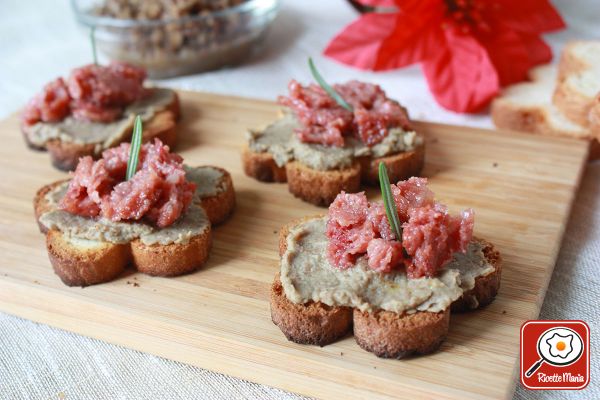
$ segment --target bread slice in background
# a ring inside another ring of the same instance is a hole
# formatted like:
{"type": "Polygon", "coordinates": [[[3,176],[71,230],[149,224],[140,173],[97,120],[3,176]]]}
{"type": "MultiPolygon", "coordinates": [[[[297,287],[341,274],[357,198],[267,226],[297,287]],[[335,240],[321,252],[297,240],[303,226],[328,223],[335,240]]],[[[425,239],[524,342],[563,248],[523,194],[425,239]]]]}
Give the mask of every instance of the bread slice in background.
{"type": "Polygon", "coordinates": [[[551,101],[556,84],[557,76],[557,67],[550,65],[544,65],[531,69],[530,74],[531,82],[527,82],[509,86],[502,91],[500,95],[492,103],[491,108],[492,120],[497,127],[503,129],[514,130],[544,135],[569,137],[588,140],[592,138],[592,134],[588,128],[573,122],[564,115],[551,101]]]}
{"type": "Polygon", "coordinates": [[[530,72],[531,81],[510,86],[504,89],[492,103],[491,110],[493,123],[499,128],[545,135],[568,137],[590,141],[589,160],[600,159],[600,41],[577,41],[568,44],[562,52],[558,66],[546,65],[533,68],[530,72]]]}
{"type": "Polygon", "coordinates": [[[559,73],[556,88],[553,95],[553,102],[568,119],[582,126],[590,127],[590,111],[596,97],[600,92],[600,41],[592,41],[586,42],[580,41],[571,43],[563,50],[559,66],[559,73]]]}
{"type": "Polygon", "coordinates": [[[561,53],[559,63],[559,70],[558,81],[562,81],[571,75],[591,69],[598,69],[600,66],[600,41],[574,41],[567,44],[561,53]]]}

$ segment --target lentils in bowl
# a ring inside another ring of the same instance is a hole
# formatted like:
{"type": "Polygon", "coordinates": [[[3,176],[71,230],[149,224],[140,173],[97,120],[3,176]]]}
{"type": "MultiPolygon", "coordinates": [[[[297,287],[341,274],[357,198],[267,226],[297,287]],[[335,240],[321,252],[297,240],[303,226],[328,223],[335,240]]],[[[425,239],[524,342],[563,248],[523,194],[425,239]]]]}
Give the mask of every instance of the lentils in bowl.
{"type": "Polygon", "coordinates": [[[146,68],[150,78],[164,78],[195,73],[240,63],[260,47],[278,10],[280,0],[71,0],[78,21],[87,28],[95,28],[94,36],[97,48],[112,60],[123,61],[146,68]]]}

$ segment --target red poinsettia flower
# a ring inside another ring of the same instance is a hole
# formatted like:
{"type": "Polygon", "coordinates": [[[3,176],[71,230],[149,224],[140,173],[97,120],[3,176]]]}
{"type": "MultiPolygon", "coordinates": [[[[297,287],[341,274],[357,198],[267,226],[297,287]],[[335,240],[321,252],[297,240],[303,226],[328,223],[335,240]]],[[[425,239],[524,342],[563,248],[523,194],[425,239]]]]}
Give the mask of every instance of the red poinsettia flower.
{"type": "Polygon", "coordinates": [[[420,61],[430,88],[438,102],[448,109],[460,112],[474,112],[486,105],[499,92],[499,87],[527,79],[528,70],[538,64],[550,61],[552,56],[550,48],[540,37],[541,33],[559,29],[565,26],[563,20],[548,0],[359,0],[365,5],[386,8],[393,7],[391,12],[374,12],[365,14],[348,26],[334,38],[325,50],[325,54],[342,62],[359,68],[378,71],[403,67],[420,61]]]}

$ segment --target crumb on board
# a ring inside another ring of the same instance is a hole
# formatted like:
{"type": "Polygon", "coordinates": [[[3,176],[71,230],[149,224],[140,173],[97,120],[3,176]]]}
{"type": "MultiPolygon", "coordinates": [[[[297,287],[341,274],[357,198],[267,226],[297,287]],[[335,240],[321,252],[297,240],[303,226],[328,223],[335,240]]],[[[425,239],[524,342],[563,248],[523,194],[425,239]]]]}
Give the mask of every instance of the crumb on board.
{"type": "Polygon", "coordinates": [[[273,233],[276,234],[277,234],[277,230],[274,230],[273,233]]]}
{"type": "Polygon", "coordinates": [[[139,287],[140,285],[136,282],[134,282],[133,285],[135,287],[139,287]]]}
{"type": "Polygon", "coordinates": [[[503,309],[502,314],[506,314],[507,312],[508,311],[504,310],[503,309]]]}
{"type": "Polygon", "coordinates": [[[340,356],[343,356],[345,354],[342,352],[340,352],[340,356]]]}
{"type": "Polygon", "coordinates": [[[498,167],[498,163],[496,162],[494,162],[493,165],[494,168],[498,167]]]}

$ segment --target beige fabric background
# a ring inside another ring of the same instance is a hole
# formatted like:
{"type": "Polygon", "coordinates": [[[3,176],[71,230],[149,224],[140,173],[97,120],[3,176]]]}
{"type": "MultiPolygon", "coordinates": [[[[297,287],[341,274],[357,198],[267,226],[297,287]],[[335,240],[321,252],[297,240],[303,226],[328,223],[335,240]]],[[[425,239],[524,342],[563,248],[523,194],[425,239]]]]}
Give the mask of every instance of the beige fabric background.
{"type": "MultiPolygon", "coordinates": [[[[299,399],[296,395],[108,344],[0,313],[0,399],[299,399]]],[[[263,55],[238,68],[171,80],[164,83],[175,87],[272,99],[284,89],[291,76],[303,81],[310,79],[305,66],[306,56],[313,55],[325,76],[334,76],[341,81],[355,77],[379,83],[392,95],[408,106],[412,115],[421,119],[478,126],[491,126],[488,115],[466,116],[453,114],[441,109],[433,102],[418,67],[381,74],[360,73],[320,57],[319,53],[330,37],[353,18],[354,12],[341,0],[283,0],[282,11],[274,26],[263,55]]],[[[90,62],[90,52],[86,35],[76,27],[67,0],[0,0],[0,118],[19,108],[45,82],[80,64],[90,62]]],[[[549,319],[583,319],[589,323],[592,333],[592,378],[590,386],[582,392],[533,392],[517,387],[516,399],[600,398],[598,355],[595,338],[599,321],[597,303],[600,298],[600,162],[588,165],[572,214],[552,280],[540,316],[549,319]]],[[[600,38],[600,6],[597,0],[555,1],[573,28],[548,37],[555,50],[570,38],[589,37],[600,38]]]]}

